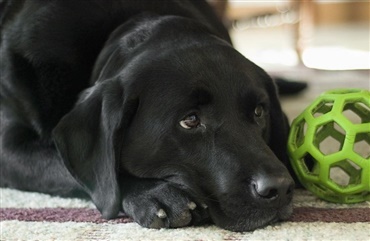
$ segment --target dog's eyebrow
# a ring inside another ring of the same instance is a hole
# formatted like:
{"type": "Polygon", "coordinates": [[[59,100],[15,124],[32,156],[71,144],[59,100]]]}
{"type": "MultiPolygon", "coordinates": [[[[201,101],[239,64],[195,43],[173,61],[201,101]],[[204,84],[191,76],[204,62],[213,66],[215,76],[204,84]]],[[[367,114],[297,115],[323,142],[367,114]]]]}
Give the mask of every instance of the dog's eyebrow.
{"type": "Polygon", "coordinates": [[[240,102],[243,108],[246,109],[254,110],[255,106],[258,104],[263,104],[267,106],[268,108],[269,104],[269,97],[266,91],[256,88],[252,88],[254,89],[250,89],[242,93],[240,97],[240,102]]]}
{"type": "Polygon", "coordinates": [[[196,101],[197,105],[205,105],[210,104],[213,100],[213,96],[206,90],[202,88],[198,88],[200,89],[195,89],[191,94],[192,99],[196,101]]]}

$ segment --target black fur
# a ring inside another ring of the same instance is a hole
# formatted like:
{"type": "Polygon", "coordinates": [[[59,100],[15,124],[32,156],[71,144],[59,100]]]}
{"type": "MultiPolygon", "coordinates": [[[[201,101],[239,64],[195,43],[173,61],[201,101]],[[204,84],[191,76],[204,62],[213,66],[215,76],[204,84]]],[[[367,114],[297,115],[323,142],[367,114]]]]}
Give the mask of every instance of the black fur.
{"type": "Polygon", "coordinates": [[[2,1],[1,30],[1,150],[0,155],[1,173],[0,186],[67,196],[86,196],[92,199],[105,218],[115,218],[121,210],[143,226],[152,228],[177,227],[212,222],[221,227],[236,231],[252,230],[288,217],[291,212],[292,180],[285,166],[288,162],[285,148],[288,130],[287,120],[281,110],[273,81],[265,72],[233,49],[227,32],[206,3],[201,0],[156,1],[142,0],[47,0],[22,1],[2,1]],[[199,119],[192,128],[182,125],[189,116],[199,119]]]}

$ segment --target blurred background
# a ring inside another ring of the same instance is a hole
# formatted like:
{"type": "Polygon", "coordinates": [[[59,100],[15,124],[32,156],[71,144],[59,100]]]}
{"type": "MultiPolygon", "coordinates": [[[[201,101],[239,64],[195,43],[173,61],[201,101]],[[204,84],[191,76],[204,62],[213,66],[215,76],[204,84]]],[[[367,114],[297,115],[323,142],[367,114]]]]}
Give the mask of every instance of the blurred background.
{"type": "Polygon", "coordinates": [[[323,91],[336,88],[355,88],[370,89],[370,42],[369,23],[370,1],[326,0],[288,0],[284,1],[274,0],[265,1],[261,0],[231,0],[227,1],[221,0],[210,0],[220,16],[228,27],[235,47],[240,52],[248,58],[262,67],[272,75],[308,84],[308,88],[296,95],[282,96],[283,107],[292,121],[295,117],[323,91]]]}
{"type": "Polygon", "coordinates": [[[369,69],[369,13],[370,9],[369,1],[349,1],[343,0],[335,1],[309,0],[299,1],[295,0],[279,1],[255,1],[241,0],[217,1],[212,1],[225,23],[229,28],[236,47],[256,62],[265,65],[279,65],[294,66],[301,62],[308,67],[334,70],[341,69],[369,69]]]}

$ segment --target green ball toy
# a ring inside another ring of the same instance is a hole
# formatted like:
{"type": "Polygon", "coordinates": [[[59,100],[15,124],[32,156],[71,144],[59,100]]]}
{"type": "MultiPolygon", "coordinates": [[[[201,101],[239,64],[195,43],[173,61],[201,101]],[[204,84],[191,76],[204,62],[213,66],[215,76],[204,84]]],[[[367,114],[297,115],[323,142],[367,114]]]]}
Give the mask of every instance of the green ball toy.
{"type": "Polygon", "coordinates": [[[366,201],[370,201],[370,93],[368,90],[354,89],[338,89],[323,93],[293,121],[290,132],[288,142],[288,151],[292,166],[298,178],[304,187],[321,198],[327,201],[339,203],[354,203],[366,201]]]}

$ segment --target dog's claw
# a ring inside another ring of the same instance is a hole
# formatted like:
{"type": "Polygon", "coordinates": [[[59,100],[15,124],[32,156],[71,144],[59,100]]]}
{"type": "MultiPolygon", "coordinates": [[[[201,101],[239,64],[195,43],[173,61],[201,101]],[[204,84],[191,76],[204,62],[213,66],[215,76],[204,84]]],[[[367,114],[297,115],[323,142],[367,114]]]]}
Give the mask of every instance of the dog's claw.
{"type": "Polygon", "coordinates": [[[157,213],[156,214],[159,218],[163,219],[167,217],[167,216],[166,212],[162,209],[159,209],[157,213]]]}
{"type": "Polygon", "coordinates": [[[203,209],[207,209],[209,207],[204,203],[202,204],[201,205],[203,209]]]}
{"type": "Polygon", "coordinates": [[[197,206],[194,202],[190,202],[189,201],[188,206],[190,210],[195,210],[197,206]]]}

